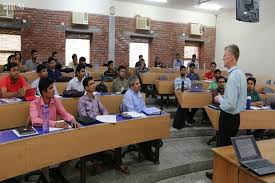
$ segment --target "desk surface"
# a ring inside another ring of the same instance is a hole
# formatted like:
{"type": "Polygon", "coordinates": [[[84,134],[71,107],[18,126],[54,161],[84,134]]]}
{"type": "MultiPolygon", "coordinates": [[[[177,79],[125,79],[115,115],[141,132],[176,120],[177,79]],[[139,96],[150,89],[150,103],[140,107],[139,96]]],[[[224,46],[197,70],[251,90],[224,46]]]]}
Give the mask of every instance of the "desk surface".
{"type": "Polygon", "coordinates": [[[18,139],[10,130],[0,132],[0,160],[1,164],[6,166],[0,166],[0,181],[19,175],[33,171],[47,166],[66,161],[87,155],[115,148],[137,143],[166,137],[169,135],[170,115],[166,113],[165,114],[135,119],[123,120],[115,124],[106,124],[106,123],[82,127],[78,129],[70,129],[48,134],[41,134],[36,136],[18,139]]]}
{"type": "MultiPolygon", "coordinates": [[[[0,105],[1,117],[0,130],[12,128],[20,126],[24,126],[29,115],[29,108],[30,102],[18,102],[20,103],[6,104],[2,104],[0,105]],[[19,113],[16,111],[20,111],[19,113]]],[[[119,107],[122,102],[123,98],[123,95],[110,94],[106,93],[108,94],[97,95],[98,97],[109,113],[119,113],[119,107]]],[[[66,110],[70,113],[75,116],[77,115],[77,103],[79,99],[80,98],[62,98],[61,100],[66,110]]]]}
{"type": "MultiPolygon", "coordinates": [[[[275,110],[247,110],[240,113],[240,125],[239,129],[275,129],[275,120],[274,118],[275,114],[275,110]]],[[[217,130],[219,129],[219,121],[220,111],[218,110],[213,109],[207,106],[204,107],[209,117],[214,129],[217,130]]]]}
{"type": "MultiPolygon", "coordinates": [[[[236,157],[235,152],[232,146],[225,146],[227,147],[214,148],[212,149],[214,153],[213,180],[212,182],[215,183],[225,182],[227,180],[226,182],[230,183],[254,183],[258,182],[265,183],[274,183],[275,181],[275,174],[271,175],[263,176],[260,177],[240,166],[238,162],[236,157]],[[238,174],[238,170],[239,168],[240,172],[238,174]]],[[[258,141],[257,143],[259,147],[261,153],[263,157],[275,163],[275,138],[270,140],[258,141]]]]}

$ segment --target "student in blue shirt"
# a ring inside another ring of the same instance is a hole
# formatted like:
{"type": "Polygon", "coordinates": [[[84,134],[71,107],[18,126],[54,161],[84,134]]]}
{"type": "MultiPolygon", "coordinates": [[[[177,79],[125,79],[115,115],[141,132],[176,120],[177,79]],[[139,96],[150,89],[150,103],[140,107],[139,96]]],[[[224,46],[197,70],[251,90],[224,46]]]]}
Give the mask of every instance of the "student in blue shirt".
{"type": "Polygon", "coordinates": [[[56,81],[57,78],[61,76],[61,74],[60,70],[56,68],[56,62],[52,56],[48,58],[48,71],[47,69],[48,73],[48,78],[53,79],[51,80],[56,81]]]}
{"type": "Polygon", "coordinates": [[[176,68],[181,69],[179,68],[183,65],[183,61],[179,58],[181,58],[181,56],[178,52],[178,54],[176,54],[176,58],[173,63],[173,67],[176,68]]]}
{"type": "Polygon", "coordinates": [[[200,80],[200,78],[198,74],[196,73],[195,72],[195,64],[193,63],[192,62],[189,66],[190,71],[187,75],[188,78],[192,81],[200,80]]]}

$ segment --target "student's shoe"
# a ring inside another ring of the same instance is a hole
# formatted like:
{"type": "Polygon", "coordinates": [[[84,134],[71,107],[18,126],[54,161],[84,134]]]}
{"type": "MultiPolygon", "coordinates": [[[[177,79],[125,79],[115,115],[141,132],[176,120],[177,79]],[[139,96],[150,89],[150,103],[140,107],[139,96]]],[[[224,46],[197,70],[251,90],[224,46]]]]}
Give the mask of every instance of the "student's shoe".
{"type": "Polygon", "coordinates": [[[206,172],[206,177],[212,180],[213,174],[214,173],[208,172],[206,172]]]}
{"type": "Polygon", "coordinates": [[[185,125],[188,127],[192,127],[192,124],[187,121],[186,120],[185,125]]]}

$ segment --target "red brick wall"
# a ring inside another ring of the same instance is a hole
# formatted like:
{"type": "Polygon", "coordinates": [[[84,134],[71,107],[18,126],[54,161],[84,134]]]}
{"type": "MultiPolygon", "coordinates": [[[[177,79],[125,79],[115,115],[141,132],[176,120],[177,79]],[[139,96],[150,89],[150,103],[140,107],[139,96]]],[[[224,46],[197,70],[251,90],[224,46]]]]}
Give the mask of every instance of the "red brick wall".
{"type": "MultiPolygon", "coordinates": [[[[66,33],[60,29],[61,22],[65,22],[65,26],[71,26],[71,12],[65,11],[54,11],[37,9],[25,8],[24,11],[16,12],[16,19],[22,20],[23,19],[27,20],[27,26],[21,29],[22,49],[22,54],[24,59],[28,59],[30,56],[30,49],[37,49],[39,52],[39,56],[40,60],[47,60],[53,50],[59,52],[59,60],[64,61],[65,57],[65,43],[66,33]]],[[[150,65],[152,66],[156,56],[160,57],[162,62],[171,66],[176,53],[183,53],[185,41],[179,38],[184,33],[188,36],[188,25],[186,24],[175,23],[155,21],[151,21],[151,29],[159,36],[151,39],[143,38],[133,38],[126,34],[125,31],[135,32],[135,23],[134,18],[116,17],[116,35],[115,33],[116,47],[115,51],[116,59],[116,65],[122,64],[128,66],[129,54],[129,43],[132,41],[139,42],[149,42],[150,45],[149,60],[150,65]]],[[[101,33],[94,33],[91,37],[91,62],[97,62],[101,64],[105,63],[108,58],[108,16],[100,15],[95,15],[89,14],[89,26],[95,26],[101,29],[101,33]]],[[[200,64],[203,68],[203,63],[207,63],[207,67],[214,59],[215,55],[215,50],[216,30],[212,27],[205,27],[204,35],[201,37],[210,40],[200,47],[200,64]]],[[[4,31],[0,29],[0,33],[8,31],[4,31]]]]}

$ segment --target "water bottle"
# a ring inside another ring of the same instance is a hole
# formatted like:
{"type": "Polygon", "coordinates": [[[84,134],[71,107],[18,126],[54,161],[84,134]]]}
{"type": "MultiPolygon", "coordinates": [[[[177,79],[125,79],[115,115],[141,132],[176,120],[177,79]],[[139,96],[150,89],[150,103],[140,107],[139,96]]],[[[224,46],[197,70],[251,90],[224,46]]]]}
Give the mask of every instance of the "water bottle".
{"type": "Polygon", "coordinates": [[[251,108],[251,96],[247,96],[246,109],[246,110],[250,110],[251,108]]]}
{"type": "Polygon", "coordinates": [[[182,80],[181,85],[181,92],[184,92],[184,80],[182,80]]]}
{"type": "Polygon", "coordinates": [[[43,133],[49,133],[49,112],[48,105],[44,105],[42,113],[43,117],[43,124],[42,129],[43,133]]]}

